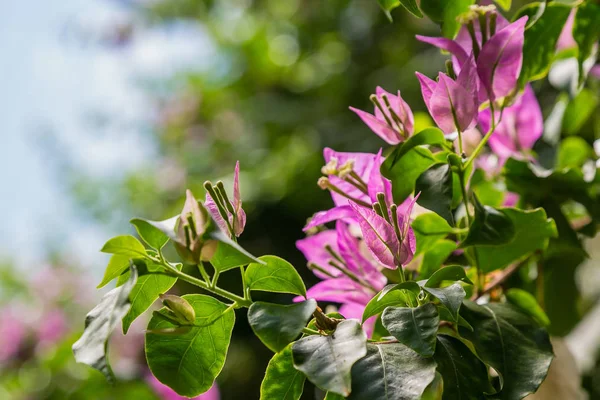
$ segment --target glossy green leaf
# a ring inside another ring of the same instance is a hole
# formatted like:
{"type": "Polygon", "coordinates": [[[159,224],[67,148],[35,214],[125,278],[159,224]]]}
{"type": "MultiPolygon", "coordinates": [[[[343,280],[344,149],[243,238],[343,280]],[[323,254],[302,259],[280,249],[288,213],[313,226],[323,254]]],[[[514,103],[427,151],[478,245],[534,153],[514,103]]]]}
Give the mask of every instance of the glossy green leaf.
{"type": "Polygon", "coordinates": [[[306,289],[304,283],[295,268],[288,262],[278,257],[267,255],[258,259],[265,264],[251,263],[246,270],[245,277],[247,285],[250,290],[256,290],[283,293],[288,293],[306,296],[306,289]]]}
{"type": "Polygon", "coordinates": [[[451,336],[443,335],[438,335],[436,350],[434,358],[437,364],[437,369],[443,379],[443,395],[442,400],[453,400],[457,399],[466,400],[479,400],[485,398],[483,394],[492,392],[493,390],[490,384],[487,371],[487,367],[475,356],[467,346],[458,339],[451,336]]]}
{"type": "Polygon", "coordinates": [[[248,319],[249,323],[257,337],[273,352],[278,352],[285,348],[288,344],[298,337],[318,305],[314,299],[309,299],[307,301],[290,305],[281,305],[262,302],[255,302],[249,307],[248,314],[248,319]]]}
{"type": "Polygon", "coordinates": [[[505,296],[510,303],[518,307],[530,316],[539,324],[546,327],[550,324],[550,320],[535,298],[532,294],[524,290],[516,288],[512,288],[505,292],[505,296]]]}
{"type": "MultiPolygon", "coordinates": [[[[209,296],[197,294],[181,296],[192,305],[196,314],[196,325],[186,333],[174,336],[148,332],[146,336],[145,350],[149,368],[158,380],[169,387],[182,396],[193,397],[205,392],[210,388],[223,367],[228,349],[235,318],[234,311],[225,304],[209,296]]],[[[156,331],[161,329],[176,328],[176,325],[154,314],[148,325],[148,329],[156,331]]]]}
{"type": "Polygon", "coordinates": [[[115,380],[108,362],[107,353],[108,341],[115,327],[128,310],[130,306],[129,295],[137,279],[137,269],[132,264],[130,277],[126,283],[112,290],[103,296],[99,304],[95,307],[86,315],[85,328],[81,337],[73,344],[72,348],[76,362],[88,365],[104,374],[110,382],[115,380]]]}
{"type": "Polygon", "coordinates": [[[430,357],[434,355],[436,344],[436,336],[439,324],[439,318],[436,306],[432,303],[429,303],[415,308],[407,307],[390,307],[386,308],[382,315],[382,321],[384,326],[398,341],[425,357],[430,357]]]}
{"type": "Polygon", "coordinates": [[[349,396],[351,389],[351,371],[352,365],[367,354],[366,344],[368,339],[357,320],[345,320],[339,323],[334,333],[327,336],[315,335],[304,337],[293,344],[292,349],[295,368],[303,372],[311,382],[321,389],[345,396],[349,396]]]}
{"type": "Polygon", "coordinates": [[[367,344],[367,355],[356,363],[352,369],[352,392],[348,399],[355,400],[419,400],[427,387],[434,379],[435,375],[436,364],[433,359],[423,357],[401,343],[392,343],[388,344],[367,344]]]}
{"type": "Polygon", "coordinates": [[[369,301],[364,310],[362,318],[363,323],[369,318],[382,312],[389,306],[406,306],[410,305],[410,300],[407,294],[399,290],[391,290],[393,287],[386,287],[369,301]],[[382,294],[383,292],[383,296],[379,296],[382,294]]]}
{"type": "MultiPolygon", "coordinates": [[[[131,291],[130,296],[131,307],[128,312],[123,318],[122,327],[124,335],[127,333],[129,328],[135,319],[143,313],[158,299],[160,294],[166,293],[176,282],[178,278],[162,273],[149,273],[138,277],[135,285],[131,291]]],[[[176,264],[174,267],[181,271],[182,264],[176,264]]],[[[124,274],[123,277],[129,274],[124,274]]]]}
{"type": "Polygon", "coordinates": [[[474,4],[474,0],[421,0],[420,6],[422,11],[435,22],[441,23],[442,27],[442,32],[445,37],[453,38],[458,31],[460,26],[457,20],[458,16],[468,10],[469,5],[474,4]]]}
{"type": "Polygon", "coordinates": [[[454,219],[451,208],[452,201],[453,185],[452,173],[449,164],[437,164],[421,174],[417,180],[415,186],[415,192],[420,194],[417,203],[421,206],[435,212],[447,221],[450,225],[454,225],[454,219]]]}
{"type": "Polygon", "coordinates": [[[210,260],[210,262],[217,271],[222,272],[244,265],[251,263],[261,264],[261,260],[255,257],[227,236],[220,230],[213,231],[210,235],[211,238],[218,241],[217,247],[214,254],[210,260]]]}
{"type": "Polygon", "coordinates": [[[409,195],[413,193],[417,179],[423,172],[427,171],[430,167],[438,162],[429,149],[417,146],[405,154],[402,158],[395,162],[392,155],[386,158],[381,167],[381,171],[384,176],[392,181],[392,189],[395,202],[399,204],[406,199],[409,195]]]}
{"type": "Polygon", "coordinates": [[[578,8],[573,26],[573,38],[578,46],[579,82],[581,85],[585,79],[583,64],[593,53],[594,46],[600,39],[600,5],[591,1],[585,1],[578,8]]]}
{"type": "Polygon", "coordinates": [[[512,263],[523,259],[532,253],[538,250],[542,250],[546,248],[551,237],[556,236],[556,227],[553,220],[547,218],[544,210],[540,208],[533,210],[521,210],[513,208],[505,208],[501,211],[511,219],[515,227],[516,234],[511,242],[504,245],[496,246],[476,246],[479,268],[486,273],[499,269],[504,268],[512,263]]]}
{"type": "Polygon", "coordinates": [[[139,240],[134,237],[130,235],[123,235],[114,237],[108,240],[102,248],[101,251],[105,253],[122,255],[125,256],[140,258],[144,258],[146,255],[146,250],[139,240]]]}
{"type": "Polygon", "coordinates": [[[429,278],[425,284],[426,287],[439,287],[443,281],[462,281],[469,284],[473,284],[466,274],[465,269],[461,266],[455,265],[453,266],[449,266],[442,268],[437,271],[429,278]]]}
{"type": "Polygon", "coordinates": [[[386,161],[394,165],[398,163],[402,158],[405,155],[411,150],[418,146],[425,145],[444,145],[446,142],[443,132],[437,128],[428,128],[410,137],[404,142],[399,144],[387,158],[386,161]]]}
{"type": "Polygon", "coordinates": [[[481,204],[476,195],[473,196],[474,211],[474,219],[472,223],[467,236],[461,243],[461,247],[465,247],[477,245],[488,245],[495,246],[508,243],[514,239],[516,233],[514,224],[512,220],[500,210],[481,204]]]}
{"type": "Polygon", "coordinates": [[[515,20],[525,15],[529,16],[528,26],[525,31],[524,39],[523,58],[523,63],[519,79],[520,86],[523,87],[527,82],[540,79],[546,76],[555,55],[556,44],[571,10],[571,6],[555,2],[544,4],[539,2],[528,5],[519,11],[514,18],[515,20]],[[544,7],[543,12],[539,18],[532,23],[534,19],[540,11],[540,7],[544,7]]]}
{"type": "Polygon", "coordinates": [[[129,268],[130,264],[130,256],[114,254],[112,255],[106,268],[104,276],[101,282],[97,287],[98,288],[103,287],[114,279],[118,277],[129,268]]]}
{"type": "Polygon", "coordinates": [[[411,281],[406,281],[396,284],[389,284],[384,287],[377,295],[377,299],[380,300],[388,293],[393,290],[407,290],[412,292],[417,296],[421,291],[421,289],[417,282],[411,281]]]}
{"type": "Polygon", "coordinates": [[[475,328],[473,332],[459,327],[460,335],[472,342],[480,358],[496,370],[502,378],[502,388],[497,397],[504,400],[520,399],[531,393],[535,392],[546,376],[553,357],[552,348],[547,332],[539,326],[528,316],[512,305],[495,303],[484,305],[479,305],[466,300],[460,314],[475,328]]]}
{"type": "Polygon", "coordinates": [[[423,286],[423,290],[430,294],[439,300],[441,304],[447,308],[456,322],[458,318],[458,313],[461,305],[466,295],[466,293],[462,286],[458,283],[455,283],[449,286],[441,288],[435,288],[431,287],[423,286]]]}
{"type": "Polygon", "coordinates": [[[157,250],[161,250],[170,238],[164,231],[164,230],[171,226],[174,232],[175,221],[173,218],[165,221],[153,221],[137,218],[130,220],[130,223],[134,225],[139,235],[148,245],[157,250]]]}
{"type": "Polygon", "coordinates": [[[281,400],[299,400],[302,394],[305,380],[304,374],[294,368],[291,346],[287,346],[280,352],[274,355],[268,364],[260,390],[260,400],[267,400],[276,399],[281,400]]]}

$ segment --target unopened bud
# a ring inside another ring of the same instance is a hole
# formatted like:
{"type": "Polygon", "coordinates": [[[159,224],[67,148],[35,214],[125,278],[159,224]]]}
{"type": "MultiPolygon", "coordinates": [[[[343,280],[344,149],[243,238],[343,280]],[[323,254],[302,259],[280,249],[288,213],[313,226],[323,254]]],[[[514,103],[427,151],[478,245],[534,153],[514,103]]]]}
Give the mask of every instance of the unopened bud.
{"type": "Polygon", "coordinates": [[[180,256],[188,262],[198,264],[204,241],[203,236],[207,230],[211,221],[207,211],[202,204],[197,201],[191,191],[186,190],[186,201],[179,219],[177,227],[177,239],[175,242],[175,246],[180,256]]]}
{"type": "Polygon", "coordinates": [[[330,182],[328,178],[326,177],[320,177],[317,183],[318,185],[321,189],[325,190],[329,188],[330,182]]]}
{"type": "Polygon", "coordinates": [[[336,175],[338,171],[337,166],[338,162],[337,158],[334,157],[330,159],[330,160],[326,165],[321,168],[321,171],[323,175],[336,175]]]}
{"type": "Polygon", "coordinates": [[[186,325],[193,324],[195,321],[195,312],[193,308],[190,303],[186,300],[178,296],[174,295],[164,294],[160,294],[159,297],[163,303],[163,305],[173,312],[173,313],[179,321],[186,325]]]}

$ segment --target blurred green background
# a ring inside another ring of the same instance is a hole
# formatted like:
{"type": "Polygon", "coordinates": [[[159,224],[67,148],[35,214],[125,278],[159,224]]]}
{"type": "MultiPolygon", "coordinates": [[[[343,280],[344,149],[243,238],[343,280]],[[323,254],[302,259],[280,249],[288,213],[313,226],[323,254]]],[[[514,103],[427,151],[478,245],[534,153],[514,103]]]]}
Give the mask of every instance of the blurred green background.
{"type": "MultiPolygon", "coordinates": [[[[84,282],[74,282],[49,302],[64,313],[64,332],[48,350],[23,342],[16,354],[1,363],[0,398],[123,398],[124,390],[132,390],[130,398],[154,395],[142,382],[146,373],[140,352],[123,357],[122,384],[114,391],[104,385],[100,376],[70,359],[70,346],[83,324],[83,316],[100,295],[93,289],[109,257],[95,254],[110,234],[132,232],[127,220],[135,216],[159,220],[179,213],[186,187],[201,197],[203,181],[222,179],[229,188],[236,160],[240,160],[242,197],[248,220],[241,244],[254,254],[277,254],[298,267],[308,286],[316,282],[295,246],[308,216],[330,206],[330,197],[318,188],[323,146],[342,151],[376,151],[385,144],[364,126],[348,106],[371,110],[369,96],[378,85],[391,92],[400,89],[422,125],[428,124],[414,71],[432,76],[444,66],[444,55],[414,39],[414,34],[437,35],[440,29],[426,19],[419,20],[400,8],[393,11],[394,23],[389,22],[375,0],[217,0],[108,0],[89,2],[73,1],[9,5],[3,16],[8,36],[3,42],[13,48],[9,74],[4,77],[8,93],[2,98],[7,120],[20,122],[4,128],[8,154],[1,165],[11,192],[17,194],[3,201],[9,228],[3,228],[3,306],[13,314],[43,308],[30,281],[39,275],[40,265],[56,276],[82,276],[84,282]],[[22,36],[18,25],[28,20],[33,30],[22,36]],[[86,288],[86,297],[68,293],[74,287],[86,288]]],[[[252,334],[240,309],[227,363],[218,381],[222,399],[256,399],[270,353],[252,334]]],[[[576,132],[591,144],[598,135],[598,117],[593,117],[598,91],[586,92],[594,103],[576,132]]],[[[535,85],[546,116],[560,92],[544,82],[535,85]]],[[[238,276],[232,273],[223,276],[225,286],[236,287],[238,276]]],[[[314,398],[314,389],[307,384],[305,399],[314,398]]],[[[598,290],[592,289],[588,302],[595,300],[598,290]]],[[[513,1],[513,11],[526,2],[513,1]]]]}

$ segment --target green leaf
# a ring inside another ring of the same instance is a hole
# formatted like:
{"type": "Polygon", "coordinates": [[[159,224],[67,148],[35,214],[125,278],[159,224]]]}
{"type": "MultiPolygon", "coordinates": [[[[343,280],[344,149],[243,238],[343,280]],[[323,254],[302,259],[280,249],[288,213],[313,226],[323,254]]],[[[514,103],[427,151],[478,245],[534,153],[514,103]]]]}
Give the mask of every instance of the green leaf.
{"type": "Polygon", "coordinates": [[[345,397],[335,393],[331,392],[327,392],[325,397],[324,400],[344,400],[345,398],[345,397]]]}
{"type": "Polygon", "coordinates": [[[249,323],[257,337],[273,352],[278,352],[285,348],[288,344],[298,337],[304,327],[317,307],[317,303],[313,298],[306,301],[289,305],[281,305],[262,302],[255,302],[249,307],[248,314],[248,319],[249,323]]]}
{"type": "Polygon", "coordinates": [[[128,256],[116,254],[112,255],[106,268],[104,276],[101,282],[96,288],[101,288],[103,287],[114,279],[118,277],[129,268],[130,264],[130,257],[128,256]]]}
{"type": "Polygon", "coordinates": [[[511,219],[501,211],[488,206],[485,206],[480,203],[476,195],[473,195],[473,202],[475,211],[474,220],[465,239],[461,244],[461,247],[465,247],[477,245],[490,245],[495,246],[508,243],[515,238],[515,227],[511,219]]]}
{"type": "Polygon", "coordinates": [[[363,313],[362,320],[364,322],[369,318],[382,312],[389,306],[399,305],[402,306],[407,306],[411,304],[408,295],[399,290],[390,290],[393,288],[387,286],[397,286],[395,285],[388,285],[368,302],[363,313]]]}
{"type": "Polygon", "coordinates": [[[450,311],[445,307],[441,305],[440,305],[436,308],[438,308],[439,317],[441,321],[446,321],[454,323],[458,323],[458,325],[463,327],[473,332],[473,328],[459,313],[458,317],[458,321],[457,322],[455,317],[451,315],[450,311]]]}
{"type": "Polygon", "coordinates": [[[210,261],[213,266],[217,271],[222,272],[244,265],[251,263],[255,263],[262,264],[262,261],[254,256],[228,237],[219,229],[211,232],[210,237],[218,242],[215,252],[210,261]]]}
{"type": "Polygon", "coordinates": [[[553,220],[547,218],[544,209],[540,208],[533,210],[521,210],[513,208],[503,208],[503,213],[511,219],[515,227],[516,234],[511,242],[504,245],[496,246],[477,246],[476,248],[479,266],[483,272],[487,273],[499,269],[504,268],[514,262],[522,260],[537,250],[542,250],[546,248],[550,238],[556,236],[556,227],[553,220]]]}
{"type": "Polygon", "coordinates": [[[438,335],[436,350],[434,358],[437,364],[437,370],[442,376],[444,384],[443,400],[453,400],[457,399],[472,400],[478,400],[484,398],[483,394],[492,392],[492,388],[490,384],[487,371],[487,367],[471,352],[467,346],[458,339],[451,336],[443,335],[438,335]]]}
{"type": "Polygon", "coordinates": [[[436,362],[431,358],[424,358],[401,343],[392,343],[388,344],[367,344],[367,355],[356,363],[352,369],[352,392],[348,399],[353,400],[419,400],[426,388],[433,380],[435,376],[436,362]]]}
{"type": "MultiPolygon", "coordinates": [[[[184,334],[173,336],[147,332],[145,348],[147,361],[151,371],[156,378],[182,396],[193,397],[209,390],[224,364],[234,324],[235,316],[233,310],[223,303],[207,295],[193,294],[181,296],[192,305],[196,314],[196,325],[184,334]]],[[[158,330],[178,327],[171,322],[154,314],[148,325],[149,330],[158,330]]]]}
{"type": "Polygon", "coordinates": [[[390,21],[392,21],[392,19],[390,11],[396,8],[401,4],[412,14],[417,17],[422,18],[423,16],[415,0],[377,0],[380,6],[390,21]]]}
{"type": "Polygon", "coordinates": [[[146,254],[146,250],[139,240],[134,237],[130,235],[123,235],[114,237],[107,241],[103,247],[102,246],[101,252],[112,254],[116,254],[121,255],[138,258],[145,258],[146,254]]]}
{"type": "Polygon", "coordinates": [[[306,288],[301,278],[295,268],[288,262],[276,256],[267,255],[258,258],[263,264],[252,263],[248,267],[245,274],[246,283],[250,290],[256,290],[283,293],[288,293],[305,296],[306,298],[306,288]]]}
{"type": "Polygon", "coordinates": [[[546,376],[553,357],[552,347],[547,332],[536,324],[530,317],[520,312],[518,308],[509,304],[492,303],[485,305],[478,305],[469,301],[465,301],[460,313],[474,328],[473,332],[459,327],[460,335],[472,342],[480,358],[496,370],[502,378],[502,389],[498,395],[499,399],[507,400],[520,399],[531,393],[535,392],[546,376]]]}
{"type": "Polygon", "coordinates": [[[420,194],[417,203],[421,206],[435,212],[447,221],[450,225],[454,225],[454,219],[451,208],[452,198],[453,193],[452,189],[453,185],[452,173],[449,164],[437,164],[421,174],[417,180],[415,186],[415,192],[420,194]]]}
{"type": "Polygon", "coordinates": [[[157,250],[162,249],[169,239],[168,235],[164,233],[165,229],[172,225],[174,231],[175,222],[174,218],[164,221],[153,221],[137,218],[130,220],[130,223],[134,225],[139,235],[148,245],[157,250]]]}
{"type": "Polygon", "coordinates": [[[431,287],[423,286],[423,290],[435,297],[440,301],[440,303],[448,309],[455,321],[458,319],[458,314],[461,304],[465,297],[466,293],[462,286],[458,283],[455,283],[449,286],[441,288],[435,288],[431,287]]]}
{"type": "Polygon", "coordinates": [[[76,361],[88,365],[104,374],[110,382],[114,381],[114,376],[108,363],[107,354],[108,341],[119,320],[126,314],[130,306],[129,294],[137,279],[137,271],[134,265],[131,265],[131,272],[129,280],[123,285],[112,290],[103,296],[99,304],[95,307],[86,315],[85,328],[81,337],[73,344],[72,348],[76,361]]]}
{"type": "MultiPolygon", "coordinates": [[[[581,132],[584,125],[596,111],[599,103],[598,95],[590,89],[584,88],[572,99],[567,104],[562,121],[562,130],[567,135],[575,135],[581,132]]],[[[573,138],[566,138],[561,144],[561,149],[565,144],[564,142],[573,138]]],[[[570,162],[564,166],[571,165],[570,162]]]]}
{"type": "Polygon", "coordinates": [[[367,354],[366,344],[367,338],[360,324],[355,320],[344,320],[338,324],[334,334],[326,336],[316,335],[304,337],[293,344],[292,349],[295,368],[303,372],[311,382],[321,389],[345,396],[349,396],[351,389],[351,369],[353,364],[367,354]]]}
{"type": "Polygon", "coordinates": [[[593,150],[589,144],[583,139],[577,136],[572,136],[564,139],[559,146],[557,166],[559,168],[573,167],[580,168],[588,161],[593,154],[593,150]]]}
{"type": "Polygon", "coordinates": [[[521,9],[514,18],[514,20],[526,15],[529,16],[528,26],[525,31],[524,39],[523,58],[523,63],[519,79],[520,86],[523,87],[527,82],[540,79],[546,76],[555,55],[556,45],[561,32],[571,10],[570,6],[556,2],[548,3],[548,4],[537,2],[528,5],[521,9]],[[540,11],[544,12],[535,20],[540,11]]]}
{"type": "Polygon", "coordinates": [[[402,158],[395,162],[392,155],[386,158],[381,167],[381,171],[384,176],[392,181],[392,188],[394,200],[399,204],[403,201],[414,191],[417,178],[424,172],[428,170],[431,166],[439,162],[427,148],[417,146],[405,154],[402,158]]]}
{"type": "Polygon", "coordinates": [[[429,278],[425,284],[426,287],[439,287],[443,281],[462,281],[469,284],[473,284],[466,274],[465,269],[461,266],[455,265],[453,266],[449,266],[442,268],[437,271],[429,278]]]}
{"type": "Polygon", "coordinates": [[[590,1],[586,1],[579,6],[575,16],[575,20],[573,26],[573,38],[578,46],[579,79],[580,86],[584,82],[585,78],[583,63],[592,55],[595,43],[600,39],[600,5],[590,1]]]}
{"type": "Polygon", "coordinates": [[[422,11],[435,22],[441,23],[442,27],[442,32],[445,37],[453,38],[458,31],[460,26],[456,18],[461,14],[467,11],[470,5],[474,4],[474,0],[421,0],[420,6],[422,11]]]}
{"type": "Polygon", "coordinates": [[[299,400],[302,394],[305,380],[304,374],[294,368],[291,346],[287,346],[281,352],[274,355],[268,364],[260,390],[260,400],[267,400],[276,399],[281,400],[299,400]]]}
{"type": "Polygon", "coordinates": [[[534,319],[539,325],[546,327],[550,325],[550,320],[535,298],[532,294],[524,290],[516,288],[512,288],[505,292],[505,296],[510,303],[518,307],[534,319]]]}
{"type": "MultiPolygon", "coordinates": [[[[128,312],[123,318],[122,325],[123,333],[126,334],[129,328],[135,319],[147,310],[159,297],[159,295],[165,293],[173,287],[178,278],[161,273],[150,273],[148,274],[139,276],[134,287],[131,291],[130,296],[131,307],[128,312]]],[[[173,266],[179,270],[182,270],[182,264],[177,264],[173,266]]]]}
{"type": "Polygon", "coordinates": [[[425,145],[444,145],[446,142],[443,132],[437,128],[428,128],[410,137],[404,142],[395,147],[394,151],[387,157],[386,161],[394,165],[400,161],[404,155],[405,155],[411,150],[418,146],[425,145]]]}
{"type": "Polygon", "coordinates": [[[503,9],[506,11],[510,10],[512,4],[512,0],[495,0],[496,4],[497,4],[503,9]]]}
{"type": "MultiPolygon", "coordinates": [[[[431,248],[424,251],[422,257],[421,264],[418,270],[419,272],[419,276],[423,278],[428,278],[438,270],[446,260],[458,247],[455,241],[442,239],[432,244],[431,248]]],[[[441,269],[447,268],[445,267],[441,269]]]]}
{"type": "Polygon", "coordinates": [[[436,336],[439,324],[439,318],[436,306],[432,303],[428,303],[416,308],[407,307],[401,308],[393,307],[389,307],[382,313],[382,321],[384,326],[398,341],[425,357],[430,357],[434,355],[436,344],[436,336]]]}
{"type": "Polygon", "coordinates": [[[430,245],[445,237],[452,232],[452,227],[441,217],[437,213],[425,213],[418,216],[411,224],[417,238],[417,253],[421,252],[421,249],[430,249],[430,245]]]}

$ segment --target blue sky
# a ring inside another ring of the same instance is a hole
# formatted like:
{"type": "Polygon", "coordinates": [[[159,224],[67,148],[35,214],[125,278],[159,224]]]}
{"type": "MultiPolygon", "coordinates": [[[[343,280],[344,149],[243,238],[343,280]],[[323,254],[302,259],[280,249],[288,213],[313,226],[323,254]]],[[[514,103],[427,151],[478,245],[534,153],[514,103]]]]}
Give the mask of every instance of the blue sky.
{"type": "Polygon", "coordinates": [[[108,48],[98,43],[114,23],[131,21],[129,13],[110,0],[54,0],[19,2],[3,0],[0,19],[0,131],[2,148],[0,155],[0,177],[3,188],[0,198],[0,256],[15,260],[20,268],[31,268],[43,259],[46,243],[57,244],[85,264],[101,270],[104,257],[97,251],[108,235],[117,233],[92,223],[74,208],[55,166],[55,160],[67,159],[73,165],[91,175],[117,175],[131,169],[141,167],[153,152],[152,143],[147,133],[152,120],[153,103],[133,82],[140,78],[164,78],[183,68],[198,68],[214,49],[197,27],[177,26],[164,30],[142,29],[129,46],[120,49],[108,48]],[[99,129],[87,123],[90,112],[107,117],[109,122],[99,129]],[[55,141],[53,146],[41,138],[50,130],[55,141]]]}

